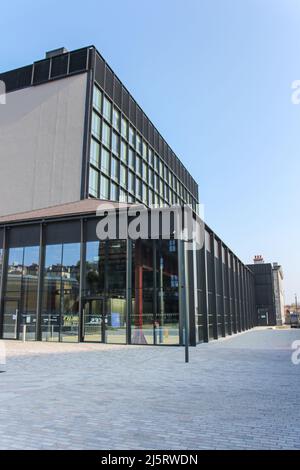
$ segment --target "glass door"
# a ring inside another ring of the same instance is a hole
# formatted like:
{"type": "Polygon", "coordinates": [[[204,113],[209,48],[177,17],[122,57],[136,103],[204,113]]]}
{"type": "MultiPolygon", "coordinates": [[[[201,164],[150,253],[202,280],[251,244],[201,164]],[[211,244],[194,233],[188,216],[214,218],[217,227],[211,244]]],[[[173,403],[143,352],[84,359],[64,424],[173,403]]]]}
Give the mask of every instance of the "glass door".
{"type": "Polygon", "coordinates": [[[4,305],[3,328],[3,339],[18,339],[18,332],[19,310],[19,300],[12,300],[6,299],[8,300],[4,300],[4,305]]]}
{"type": "Polygon", "coordinates": [[[89,299],[85,301],[83,312],[83,342],[97,342],[106,343],[106,320],[105,303],[104,299],[98,299],[89,299]]]}

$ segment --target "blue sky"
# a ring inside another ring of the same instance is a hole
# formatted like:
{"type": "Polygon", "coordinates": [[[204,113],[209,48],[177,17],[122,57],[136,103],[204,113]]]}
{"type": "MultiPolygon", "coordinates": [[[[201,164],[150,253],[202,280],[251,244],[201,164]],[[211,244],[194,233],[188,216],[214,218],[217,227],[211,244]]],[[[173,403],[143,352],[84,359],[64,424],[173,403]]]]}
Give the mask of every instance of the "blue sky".
{"type": "Polygon", "coordinates": [[[199,183],[201,202],[205,204],[206,221],[238,255],[244,262],[250,262],[255,254],[262,254],[267,262],[277,261],[283,265],[287,301],[291,301],[297,291],[300,297],[300,256],[299,252],[300,216],[299,210],[300,174],[300,107],[291,103],[291,83],[300,77],[300,4],[298,0],[128,0],[74,2],[60,0],[22,1],[18,0],[1,6],[0,24],[1,38],[0,49],[1,71],[27,64],[44,56],[45,51],[62,46],[72,49],[94,43],[199,183]]]}

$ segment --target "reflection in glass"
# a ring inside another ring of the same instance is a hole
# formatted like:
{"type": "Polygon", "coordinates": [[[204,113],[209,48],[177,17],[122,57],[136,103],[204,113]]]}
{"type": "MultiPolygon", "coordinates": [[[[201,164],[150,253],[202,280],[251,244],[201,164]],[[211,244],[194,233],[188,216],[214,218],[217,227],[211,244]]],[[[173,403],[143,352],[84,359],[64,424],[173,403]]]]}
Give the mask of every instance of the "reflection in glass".
{"type": "Polygon", "coordinates": [[[131,340],[133,344],[179,344],[179,303],[178,280],[178,267],[177,244],[175,240],[162,240],[158,241],[144,240],[137,240],[133,247],[133,309],[131,322],[132,334],[131,340]]]}
{"type": "Polygon", "coordinates": [[[116,241],[102,241],[86,242],[85,286],[84,297],[85,308],[84,309],[85,341],[101,341],[109,343],[126,343],[126,242],[122,240],[116,241]]]}
{"type": "Polygon", "coordinates": [[[46,251],[43,290],[42,315],[42,339],[45,341],[61,341],[74,342],[78,341],[79,313],[79,295],[80,273],[80,243],[70,244],[46,245],[46,251]]]}
{"type": "Polygon", "coordinates": [[[5,299],[4,306],[3,331],[3,338],[18,339],[22,334],[22,340],[24,334],[26,340],[36,340],[36,323],[37,301],[38,282],[39,270],[39,246],[27,247],[10,248],[8,256],[8,264],[5,289],[4,295],[5,299]]]}

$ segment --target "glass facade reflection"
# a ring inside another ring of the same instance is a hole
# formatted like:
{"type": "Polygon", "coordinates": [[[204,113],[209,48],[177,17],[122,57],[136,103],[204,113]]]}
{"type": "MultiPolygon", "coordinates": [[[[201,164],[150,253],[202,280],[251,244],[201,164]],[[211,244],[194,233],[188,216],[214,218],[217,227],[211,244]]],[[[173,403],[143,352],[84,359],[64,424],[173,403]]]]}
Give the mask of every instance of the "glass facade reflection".
{"type": "Polygon", "coordinates": [[[69,243],[71,244],[47,245],[45,252],[45,264],[43,280],[42,313],[41,311],[41,326],[42,340],[47,341],[57,341],[74,342],[78,341],[79,317],[79,293],[80,271],[80,243],[69,243]]]}
{"type": "Polygon", "coordinates": [[[136,128],[109,97],[95,83],[93,91],[93,102],[90,149],[89,196],[104,199],[108,198],[107,194],[112,193],[117,196],[118,200],[124,202],[139,202],[149,206],[153,204],[165,205],[180,204],[191,204],[196,211],[197,200],[186,183],[185,178],[179,178],[172,164],[167,164],[150,143],[140,135],[136,128]],[[142,179],[137,179],[135,187],[126,177],[130,168],[142,179]],[[102,161],[98,158],[101,152],[102,161]],[[107,170],[109,166],[112,171],[107,170]]]}
{"type": "Polygon", "coordinates": [[[10,248],[8,254],[8,260],[7,273],[5,283],[3,317],[3,338],[10,339],[17,339],[22,333],[26,334],[26,340],[36,340],[37,310],[38,279],[39,271],[39,246],[25,247],[10,248]]]}
{"type": "Polygon", "coordinates": [[[253,312],[253,298],[243,293],[254,289],[254,281],[247,269],[231,252],[230,257],[219,239],[217,245],[213,233],[206,231],[205,245],[201,251],[187,258],[186,265],[181,261],[178,240],[114,240],[100,241],[96,239],[97,218],[83,218],[72,222],[35,224],[35,235],[31,235],[31,229],[26,226],[26,238],[20,227],[15,230],[11,227],[0,251],[0,318],[1,338],[33,340],[71,342],[79,341],[144,345],[178,345],[183,343],[184,323],[184,303],[187,298],[190,318],[191,340],[196,343],[250,328],[254,324],[249,312],[253,312]],[[39,245],[19,246],[24,239],[37,238],[44,232],[39,245]],[[9,246],[11,239],[17,246],[9,246]],[[185,277],[188,271],[188,285],[185,277]]]}
{"type": "Polygon", "coordinates": [[[102,342],[126,344],[126,279],[127,253],[126,242],[122,240],[99,242],[97,241],[86,242],[85,280],[84,295],[84,339],[87,341],[97,341],[101,340],[102,342]]]}
{"type": "Polygon", "coordinates": [[[133,265],[133,308],[131,332],[131,340],[133,344],[179,344],[179,299],[178,264],[177,241],[173,240],[161,240],[157,241],[147,240],[139,240],[134,243],[132,267],[133,265]]]}

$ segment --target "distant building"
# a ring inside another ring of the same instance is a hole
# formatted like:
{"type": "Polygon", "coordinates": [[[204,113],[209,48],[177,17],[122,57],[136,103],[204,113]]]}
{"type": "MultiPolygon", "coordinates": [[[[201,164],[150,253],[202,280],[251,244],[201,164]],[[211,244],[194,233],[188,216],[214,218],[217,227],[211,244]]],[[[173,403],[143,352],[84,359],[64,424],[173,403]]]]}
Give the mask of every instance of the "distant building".
{"type": "Polygon", "coordinates": [[[276,323],[278,325],[282,325],[285,323],[284,294],[283,281],[284,277],[282,268],[276,261],[273,265],[273,279],[274,293],[275,301],[276,323]]]}
{"type": "Polygon", "coordinates": [[[255,323],[259,326],[279,326],[285,323],[284,299],[283,280],[284,279],[282,267],[277,263],[265,263],[262,256],[260,255],[254,257],[254,263],[248,266],[254,275],[255,289],[255,306],[256,316],[255,323]]]}

